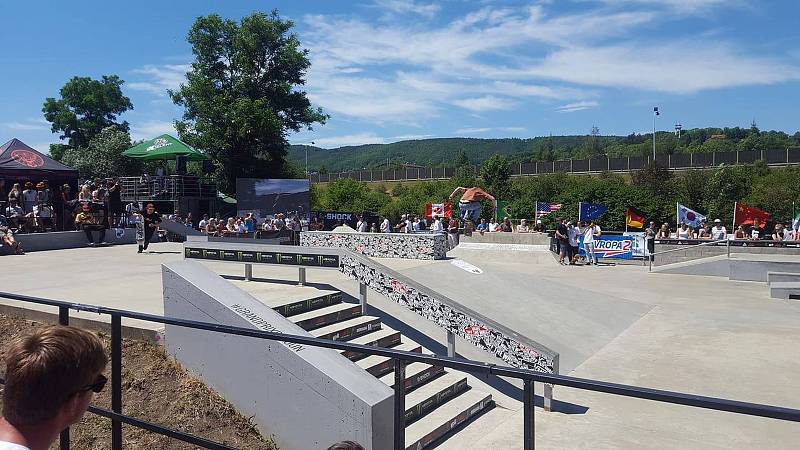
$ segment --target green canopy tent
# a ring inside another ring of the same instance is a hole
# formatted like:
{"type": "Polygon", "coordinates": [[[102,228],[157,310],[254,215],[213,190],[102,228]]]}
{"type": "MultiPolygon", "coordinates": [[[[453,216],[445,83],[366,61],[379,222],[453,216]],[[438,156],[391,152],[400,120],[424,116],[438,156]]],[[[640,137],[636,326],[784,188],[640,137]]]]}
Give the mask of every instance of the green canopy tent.
{"type": "Polygon", "coordinates": [[[145,160],[168,160],[175,159],[179,156],[185,156],[188,161],[197,161],[208,160],[207,156],[177,139],[167,134],[165,134],[141,143],[123,152],[124,156],[145,160]]]}

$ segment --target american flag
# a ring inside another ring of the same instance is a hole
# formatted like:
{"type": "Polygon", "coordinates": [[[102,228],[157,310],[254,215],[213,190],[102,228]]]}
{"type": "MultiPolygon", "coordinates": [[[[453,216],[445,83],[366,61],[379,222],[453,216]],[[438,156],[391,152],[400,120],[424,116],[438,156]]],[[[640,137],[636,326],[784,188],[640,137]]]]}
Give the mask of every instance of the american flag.
{"type": "Polygon", "coordinates": [[[536,218],[538,219],[546,215],[557,211],[561,209],[562,205],[563,204],[557,203],[541,202],[537,202],[536,209],[536,218]]]}

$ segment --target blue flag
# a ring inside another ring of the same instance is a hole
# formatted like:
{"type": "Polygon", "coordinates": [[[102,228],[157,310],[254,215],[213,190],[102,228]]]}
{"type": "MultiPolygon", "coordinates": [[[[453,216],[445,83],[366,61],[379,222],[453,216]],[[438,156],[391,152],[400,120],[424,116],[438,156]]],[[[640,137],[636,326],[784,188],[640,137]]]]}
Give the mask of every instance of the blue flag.
{"type": "Polygon", "coordinates": [[[597,203],[583,203],[582,201],[579,205],[579,216],[580,220],[591,220],[600,217],[603,213],[607,211],[608,207],[606,205],[597,203]]]}
{"type": "Polygon", "coordinates": [[[678,202],[677,204],[677,208],[678,224],[682,223],[686,223],[686,225],[693,228],[697,228],[701,223],[706,221],[706,216],[686,207],[678,202]]]}

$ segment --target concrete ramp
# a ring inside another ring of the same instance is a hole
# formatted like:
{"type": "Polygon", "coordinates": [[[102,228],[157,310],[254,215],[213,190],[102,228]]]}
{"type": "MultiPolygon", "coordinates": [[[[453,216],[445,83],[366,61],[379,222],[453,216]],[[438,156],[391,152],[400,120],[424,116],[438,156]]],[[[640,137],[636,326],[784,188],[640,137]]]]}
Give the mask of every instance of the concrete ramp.
{"type": "Polygon", "coordinates": [[[380,259],[381,263],[469,308],[506,326],[560,353],[560,372],[566,374],[603,347],[649,311],[652,306],[586,290],[581,288],[580,271],[593,269],[577,267],[563,267],[575,271],[574,282],[560,278],[537,275],[536,267],[541,264],[549,266],[557,265],[550,253],[470,251],[459,247],[447,254],[455,259],[440,261],[415,261],[392,259],[380,259]],[[480,270],[470,269],[470,265],[480,270]]]}
{"type": "Polygon", "coordinates": [[[715,256],[653,267],[653,272],[661,273],[726,277],[731,280],[744,281],[768,282],[768,276],[769,272],[800,273],[800,258],[784,255],[772,255],[733,253],[729,258],[725,255],[715,256]]]}

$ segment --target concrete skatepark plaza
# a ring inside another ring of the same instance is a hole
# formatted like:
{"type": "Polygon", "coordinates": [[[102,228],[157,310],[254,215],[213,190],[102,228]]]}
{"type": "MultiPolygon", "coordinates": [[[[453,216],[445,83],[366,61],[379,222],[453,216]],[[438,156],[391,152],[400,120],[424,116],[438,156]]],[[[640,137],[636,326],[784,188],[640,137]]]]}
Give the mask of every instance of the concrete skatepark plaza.
{"type": "MultiPolygon", "coordinates": [[[[444,261],[380,259],[381,263],[560,353],[561,374],[800,409],[800,385],[795,381],[800,362],[800,301],[771,299],[764,283],[676,274],[650,273],[642,266],[561,267],[546,251],[514,252],[455,248],[444,261]],[[481,271],[468,271],[469,264],[481,271]]],[[[554,395],[561,405],[552,414],[536,409],[536,444],[540,448],[796,448],[800,424],[658,403],[557,387],[554,395]]],[[[14,270],[4,270],[0,278],[3,291],[163,315],[161,264],[182,259],[181,244],[153,244],[150,253],[136,255],[134,245],[45,251],[2,259],[14,265],[14,270]]],[[[513,386],[496,395],[498,406],[485,414],[490,420],[476,421],[442,444],[439,448],[522,448],[522,411],[513,386]]],[[[369,307],[435,342],[444,343],[444,331],[388,299],[370,292],[369,307]]],[[[358,297],[358,283],[334,271],[308,269],[309,285],[340,290],[352,300],[358,297]]],[[[284,283],[298,278],[295,267],[254,267],[253,277],[284,283]]],[[[460,341],[457,350],[462,357],[496,363],[492,357],[460,341]]],[[[242,275],[242,266],[213,262],[201,262],[219,274],[242,275]]],[[[142,336],[157,336],[157,325],[123,321],[131,330],[142,329],[142,336]]],[[[109,319],[89,313],[74,313],[75,317],[100,321],[109,319]]],[[[33,305],[3,300],[1,304],[36,309],[33,305]]],[[[40,307],[42,312],[53,313],[52,308],[40,307]]]]}

